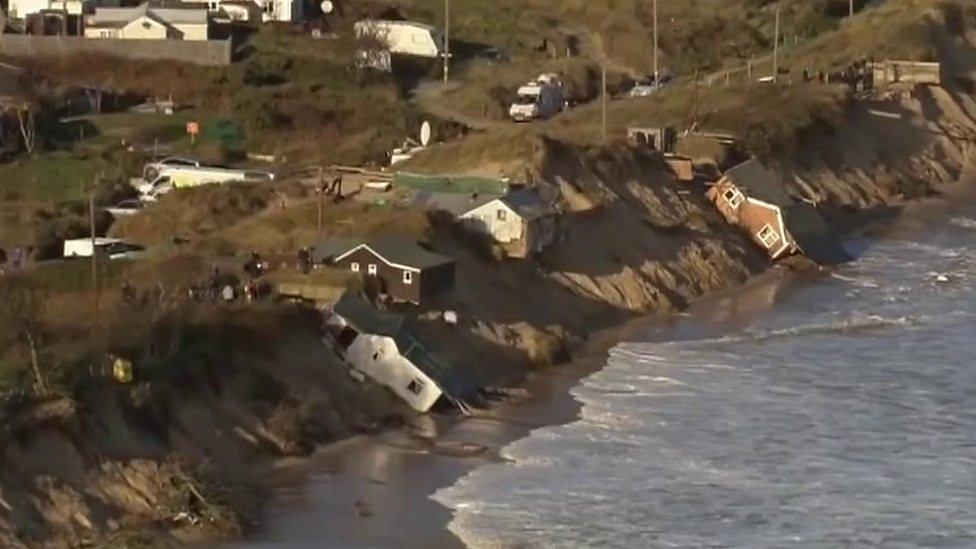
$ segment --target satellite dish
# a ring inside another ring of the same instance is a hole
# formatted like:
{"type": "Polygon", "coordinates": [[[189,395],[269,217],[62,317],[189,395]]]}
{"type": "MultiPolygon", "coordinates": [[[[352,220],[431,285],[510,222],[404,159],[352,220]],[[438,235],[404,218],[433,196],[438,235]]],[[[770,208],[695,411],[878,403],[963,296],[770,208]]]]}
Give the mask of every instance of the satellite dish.
{"type": "Polygon", "coordinates": [[[334,3],[330,0],[323,0],[320,5],[323,13],[326,14],[332,13],[334,9],[334,3]]]}
{"type": "Polygon", "coordinates": [[[430,141],[431,137],[431,133],[432,129],[430,124],[428,121],[424,121],[421,127],[420,136],[420,142],[423,147],[427,147],[430,141]]]}

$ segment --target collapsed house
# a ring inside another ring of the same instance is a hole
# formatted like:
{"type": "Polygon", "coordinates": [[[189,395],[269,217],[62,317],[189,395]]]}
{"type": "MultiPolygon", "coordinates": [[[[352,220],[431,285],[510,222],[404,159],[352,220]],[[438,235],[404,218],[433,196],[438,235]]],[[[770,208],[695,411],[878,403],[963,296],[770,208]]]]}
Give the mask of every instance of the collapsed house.
{"type": "Polygon", "coordinates": [[[756,159],[751,159],[727,171],[719,181],[707,191],[707,195],[727,221],[741,229],[774,260],[798,252],[818,263],[828,265],[843,263],[851,260],[850,255],[845,251],[816,208],[808,203],[798,203],[788,194],[777,177],[756,159]]]}
{"type": "Polygon", "coordinates": [[[402,316],[378,311],[359,295],[347,294],[332,306],[331,313],[326,320],[327,331],[332,337],[335,350],[354,371],[388,388],[415,410],[421,412],[429,411],[442,400],[466,412],[469,408],[469,403],[478,398],[478,388],[463,376],[459,370],[439,357],[418,339],[411,327],[411,321],[402,316]]]}
{"type": "Polygon", "coordinates": [[[317,244],[312,251],[312,258],[315,263],[345,269],[365,276],[368,286],[373,283],[379,294],[387,296],[396,301],[424,305],[453,291],[455,286],[455,261],[451,258],[425,250],[414,240],[398,236],[387,236],[368,240],[341,238],[327,238],[317,244]]]}

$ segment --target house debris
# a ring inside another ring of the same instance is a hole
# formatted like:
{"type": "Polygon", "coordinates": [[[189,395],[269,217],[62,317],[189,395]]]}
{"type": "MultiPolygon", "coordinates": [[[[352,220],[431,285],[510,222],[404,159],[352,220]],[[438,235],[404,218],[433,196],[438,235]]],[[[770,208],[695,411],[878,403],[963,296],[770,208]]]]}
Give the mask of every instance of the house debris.
{"type": "Polygon", "coordinates": [[[333,305],[326,318],[327,333],[335,345],[335,349],[354,371],[390,389],[418,412],[427,412],[440,400],[444,400],[467,412],[470,402],[479,397],[478,389],[462,375],[460,370],[440,358],[418,339],[411,328],[411,321],[402,316],[377,311],[364,298],[351,294],[347,294],[333,305]]]}
{"type": "Polygon", "coordinates": [[[716,184],[708,190],[707,195],[728,222],[741,228],[774,260],[799,251],[819,264],[837,264],[850,261],[850,257],[837,240],[817,210],[810,204],[795,202],[787,193],[776,177],[757,160],[753,159],[728,170],[716,184]]]}
{"type": "Polygon", "coordinates": [[[452,292],[455,285],[455,260],[426,250],[412,239],[396,236],[386,236],[365,241],[340,238],[327,238],[317,244],[312,251],[312,258],[316,263],[333,266],[366,276],[367,290],[375,283],[374,289],[396,301],[425,305],[432,300],[452,292]]]}

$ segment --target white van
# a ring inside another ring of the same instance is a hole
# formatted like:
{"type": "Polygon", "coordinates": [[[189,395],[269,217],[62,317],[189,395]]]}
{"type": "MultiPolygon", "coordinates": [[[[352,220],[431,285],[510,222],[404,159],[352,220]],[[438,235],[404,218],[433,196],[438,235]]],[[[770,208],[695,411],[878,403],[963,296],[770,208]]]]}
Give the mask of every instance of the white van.
{"type": "Polygon", "coordinates": [[[429,58],[437,58],[441,56],[443,49],[443,34],[434,27],[416,22],[366,19],[355,23],[354,30],[357,38],[374,38],[391,53],[395,54],[410,55],[429,58]]]}
{"type": "Polygon", "coordinates": [[[137,187],[139,191],[145,194],[153,190],[158,190],[168,184],[171,188],[187,188],[210,184],[219,184],[237,182],[257,182],[274,181],[273,173],[263,171],[202,166],[172,165],[159,168],[149,165],[144,172],[144,176],[155,176],[144,178],[144,182],[137,187]]]}
{"type": "Polygon", "coordinates": [[[510,106],[509,115],[514,122],[526,122],[538,119],[548,119],[564,110],[566,102],[563,85],[556,74],[546,74],[518,88],[516,101],[510,106]]]}

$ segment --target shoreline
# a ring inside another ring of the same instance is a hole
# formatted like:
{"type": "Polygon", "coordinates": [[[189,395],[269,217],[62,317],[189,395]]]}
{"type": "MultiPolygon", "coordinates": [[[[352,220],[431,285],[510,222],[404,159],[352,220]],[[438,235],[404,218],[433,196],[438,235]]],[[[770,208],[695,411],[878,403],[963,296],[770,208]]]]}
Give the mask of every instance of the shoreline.
{"type": "MultiPolygon", "coordinates": [[[[686,311],[662,316],[645,316],[594,333],[570,362],[532,372],[519,384],[528,395],[499,402],[476,417],[439,419],[420,417],[415,425],[375,435],[361,435],[321,447],[310,457],[279,462],[280,481],[275,482],[274,501],[258,530],[252,536],[228,546],[243,549],[267,549],[284,546],[297,549],[319,547],[325,538],[333,546],[356,548],[377,546],[462,548],[466,545],[448,529],[454,512],[430,498],[437,491],[453,484],[482,465],[505,460],[500,451],[536,429],[566,424],[578,418],[582,405],[570,392],[581,380],[605,367],[610,349],[637,333],[642,341],[672,341],[720,336],[746,327],[766,314],[785,294],[829,275],[829,271],[792,269],[775,264],[743,284],[696,300],[686,311]],[[416,432],[425,432],[440,441],[474,442],[488,447],[484,454],[472,457],[449,456],[417,442],[416,432]]],[[[894,218],[869,220],[850,233],[855,240],[890,237],[911,226],[913,219],[936,210],[951,211],[954,201],[976,194],[970,174],[941,188],[939,195],[906,204],[894,218]]]]}
{"type": "Polygon", "coordinates": [[[448,528],[453,512],[430,498],[437,490],[451,485],[481,465],[505,460],[500,450],[536,429],[564,424],[577,418],[582,406],[570,392],[581,380],[605,367],[609,350],[638,332],[643,340],[662,341],[718,336],[731,330],[741,329],[762,316],[776,301],[781,292],[824,275],[819,272],[795,272],[781,266],[774,266],[744,284],[698,300],[684,312],[662,316],[646,316],[594,333],[570,362],[530,373],[519,386],[527,391],[527,395],[498,403],[474,417],[440,420],[420,417],[418,424],[375,435],[361,435],[319,448],[311,457],[281,462],[274,502],[255,534],[228,547],[244,549],[269,549],[273,547],[308,548],[321,546],[319,540],[328,539],[332,547],[375,547],[380,546],[458,548],[466,547],[448,528]],[[464,457],[448,455],[420,445],[412,434],[418,431],[434,432],[437,441],[473,442],[488,447],[482,455],[464,457]],[[302,532],[301,539],[295,539],[294,532],[302,532]]]}

